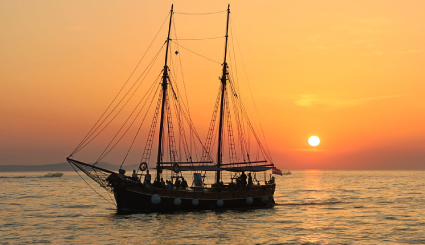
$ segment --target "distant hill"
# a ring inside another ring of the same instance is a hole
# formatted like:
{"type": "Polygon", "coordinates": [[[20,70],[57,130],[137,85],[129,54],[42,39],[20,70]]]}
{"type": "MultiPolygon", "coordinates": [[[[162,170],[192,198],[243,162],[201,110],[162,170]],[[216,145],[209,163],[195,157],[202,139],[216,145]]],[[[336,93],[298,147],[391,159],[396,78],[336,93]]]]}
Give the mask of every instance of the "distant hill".
{"type": "MultiPolygon", "coordinates": [[[[61,163],[54,164],[38,165],[0,165],[0,172],[30,172],[34,171],[47,172],[55,172],[70,171],[74,171],[74,170],[69,163],[65,162],[61,163]]],[[[96,166],[97,166],[113,171],[118,171],[119,167],[119,166],[103,162],[99,162],[96,166]]],[[[132,165],[123,166],[123,167],[127,172],[131,172],[133,169],[137,169],[138,168],[138,164],[134,164],[132,165]]]]}

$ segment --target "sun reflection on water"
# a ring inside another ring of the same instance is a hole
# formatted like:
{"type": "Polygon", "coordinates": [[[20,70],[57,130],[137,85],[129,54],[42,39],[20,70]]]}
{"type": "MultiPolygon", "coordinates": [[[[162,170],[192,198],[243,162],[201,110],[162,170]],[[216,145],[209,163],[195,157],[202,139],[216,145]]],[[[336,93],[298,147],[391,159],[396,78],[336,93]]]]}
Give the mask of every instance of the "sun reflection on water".
{"type": "Polygon", "coordinates": [[[324,224],[322,216],[323,214],[320,208],[320,204],[325,204],[327,199],[329,198],[329,194],[327,192],[323,191],[324,187],[322,181],[322,176],[323,172],[315,170],[311,170],[305,172],[303,189],[301,191],[305,206],[305,212],[303,223],[304,235],[300,237],[300,242],[309,244],[310,243],[315,244],[323,240],[323,235],[315,231],[320,230],[327,224],[324,224]]]}

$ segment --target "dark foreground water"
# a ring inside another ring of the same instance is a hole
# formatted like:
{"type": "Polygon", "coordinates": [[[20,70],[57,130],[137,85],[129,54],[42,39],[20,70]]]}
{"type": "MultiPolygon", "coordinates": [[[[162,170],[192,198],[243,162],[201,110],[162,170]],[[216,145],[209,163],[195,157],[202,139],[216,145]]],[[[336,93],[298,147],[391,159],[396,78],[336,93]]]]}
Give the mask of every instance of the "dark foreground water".
{"type": "MultiPolygon", "coordinates": [[[[425,244],[425,171],[298,171],[289,176],[278,176],[278,187],[275,197],[277,204],[276,208],[259,210],[184,212],[165,214],[153,213],[147,214],[117,215],[113,205],[104,200],[84,183],[75,172],[66,172],[62,178],[41,178],[46,173],[0,173],[0,244],[35,244],[39,243],[62,244],[425,244]]],[[[97,188],[94,182],[89,183],[102,194],[108,196],[101,188],[97,188]]]]}

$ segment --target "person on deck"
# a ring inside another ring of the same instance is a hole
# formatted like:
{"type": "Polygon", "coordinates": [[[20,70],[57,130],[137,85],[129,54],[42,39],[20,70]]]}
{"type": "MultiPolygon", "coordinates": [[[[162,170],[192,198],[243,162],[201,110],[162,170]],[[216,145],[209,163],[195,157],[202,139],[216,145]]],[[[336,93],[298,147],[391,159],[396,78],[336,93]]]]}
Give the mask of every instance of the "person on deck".
{"type": "Polygon", "coordinates": [[[248,186],[252,186],[253,185],[253,181],[251,173],[248,173],[248,186]]]}
{"type": "Polygon", "coordinates": [[[167,180],[166,179],[167,184],[167,188],[165,189],[169,190],[173,190],[173,186],[171,181],[167,180]]]}
{"type": "Polygon", "coordinates": [[[175,186],[177,190],[178,189],[181,187],[181,182],[179,178],[177,178],[175,182],[175,186]]]}
{"type": "Polygon", "coordinates": [[[181,187],[182,189],[186,189],[188,186],[187,181],[182,177],[181,187]]]}
{"type": "Polygon", "coordinates": [[[241,177],[241,181],[243,186],[245,187],[247,183],[247,177],[245,173],[244,172],[243,170],[242,173],[240,177],[241,177]]]}
{"type": "Polygon", "coordinates": [[[153,182],[153,186],[156,187],[160,187],[160,180],[159,182],[156,178],[153,182]]]}
{"type": "Polygon", "coordinates": [[[165,189],[166,185],[164,181],[162,177],[160,183],[160,184],[163,189],[164,187],[165,189]]]}
{"type": "Polygon", "coordinates": [[[132,176],[133,180],[137,181],[138,179],[138,178],[137,174],[135,170],[133,170],[132,176]]]}
{"type": "Polygon", "coordinates": [[[148,169],[145,175],[144,184],[151,184],[151,174],[150,176],[149,171],[148,169]]]}

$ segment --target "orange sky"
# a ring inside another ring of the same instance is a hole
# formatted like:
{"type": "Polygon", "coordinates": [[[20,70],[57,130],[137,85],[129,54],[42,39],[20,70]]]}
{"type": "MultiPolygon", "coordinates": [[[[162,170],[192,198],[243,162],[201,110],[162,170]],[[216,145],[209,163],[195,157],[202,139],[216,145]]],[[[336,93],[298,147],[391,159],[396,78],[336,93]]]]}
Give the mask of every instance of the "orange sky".
{"type": "MultiPolygon", "coordinates": [[[[425,26],[425,1],[328,1],[218,1],[64,1],[0,1],[0,164],[46,164],[63,162],[94,123],[132,71],[165,19],[173,2],[175,12],[211,12],[224,10],[231,4],[231,20],[235,28],[246,71],[267,141],[275,162],[281,169],[425,169],[425,26]],[[312,135],[321,137],[321,144],[315,148],[307,146],[307,138],[312,135]]],[[[205,60],[197,61],[189,54],[182,52],[182,57],[186,57],[185,77],[192,114],[199,115],[195,123],[204,140],[217,90],[221,66],[205,60]]],[[[175,15],[180,38],[194,38],[224,36],[225,14],[201,17],[201,21],[194,21],[191,16],[175,15]]],[[[193,49],[214,60],[222,62],[224,42],[220,39],[210,41],[206,50],[196,43],[193,49]]],[[[157,40],[166,40],[163,31],[157,40]]],[[[244,74],[242,66],[238,73],[244,74]]]]}

